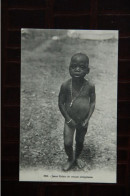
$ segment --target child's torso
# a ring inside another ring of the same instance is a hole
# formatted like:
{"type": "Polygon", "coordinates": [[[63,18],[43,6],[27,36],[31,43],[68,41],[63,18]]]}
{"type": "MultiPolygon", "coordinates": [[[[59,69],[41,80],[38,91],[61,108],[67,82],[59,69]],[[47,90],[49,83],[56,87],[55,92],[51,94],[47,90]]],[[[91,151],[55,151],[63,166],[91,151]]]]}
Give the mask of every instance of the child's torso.
{"type": "MultiPolygon", "coordinates": [[[[66,104],[65,102],[66,109],[70,117],[78,123],[79,123],[84,120],[87,116],[89,112],[90,106],[90,87],[88,81],[85,80],[82,88],[80,92],[75,94],[74,96],[74,93],[72,91],[74,90],[72,89],[71,88],[70,84],[68,84],[68,86],[66,94],[67,94],[66,99],[66,104]]],[[[71,82],[70,80],[69,82],[71,82]]]]}

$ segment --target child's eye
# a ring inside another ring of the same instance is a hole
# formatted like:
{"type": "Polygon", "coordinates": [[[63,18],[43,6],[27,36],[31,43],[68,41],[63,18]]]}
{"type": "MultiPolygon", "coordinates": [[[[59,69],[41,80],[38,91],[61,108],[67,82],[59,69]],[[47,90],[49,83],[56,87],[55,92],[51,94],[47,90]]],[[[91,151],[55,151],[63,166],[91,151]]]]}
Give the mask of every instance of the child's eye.
{"type": "Polygon", "coordinates": [[[76,67],[76,65],[71,65],[72,69],[75,69],[76,67]]]}
{"type": "Polygon", "coordinates": [[[83,69],[86,67],[83,65],[79,66],[83,69]]]}

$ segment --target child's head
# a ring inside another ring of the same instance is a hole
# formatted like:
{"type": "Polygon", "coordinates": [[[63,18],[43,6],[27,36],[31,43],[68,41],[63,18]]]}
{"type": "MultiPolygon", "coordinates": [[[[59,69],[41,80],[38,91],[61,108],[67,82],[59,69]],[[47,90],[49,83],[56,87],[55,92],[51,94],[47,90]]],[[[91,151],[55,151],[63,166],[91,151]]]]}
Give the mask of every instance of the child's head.
{"type": "Polygon", "coordinates": [[[69,68],[70,73],[71,77],[78,78],[84,78],[87,73],[88,75],[89,71],[89,60],[88,56],[82,53],[78,53],[72,56],[69,68]]]}

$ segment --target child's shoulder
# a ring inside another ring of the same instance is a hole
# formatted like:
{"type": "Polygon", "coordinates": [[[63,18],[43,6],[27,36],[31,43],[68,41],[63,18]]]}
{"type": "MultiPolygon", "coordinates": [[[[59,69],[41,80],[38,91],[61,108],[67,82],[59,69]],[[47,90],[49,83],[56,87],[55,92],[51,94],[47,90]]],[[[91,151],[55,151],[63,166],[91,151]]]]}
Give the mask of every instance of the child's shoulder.
{"type": "Polygon", "coordinates": [[[62,83],[61,87],[66,89],[67,88],[70,86],[71,79],[68,80],[62,83]]]}
{"type": "Polygon", "coordinates": [[[91,81],[90,80],[86,80],[86,81],[90,88],[95,88],[95,84],[91,81]]]}
{"type": "Polygon", "coordinates": [[[89,90],[90,94],[93,93],[95,94],[95,85],[92,81],[88,80],[86,80],[87,85],[89,86],[89,90]]]}

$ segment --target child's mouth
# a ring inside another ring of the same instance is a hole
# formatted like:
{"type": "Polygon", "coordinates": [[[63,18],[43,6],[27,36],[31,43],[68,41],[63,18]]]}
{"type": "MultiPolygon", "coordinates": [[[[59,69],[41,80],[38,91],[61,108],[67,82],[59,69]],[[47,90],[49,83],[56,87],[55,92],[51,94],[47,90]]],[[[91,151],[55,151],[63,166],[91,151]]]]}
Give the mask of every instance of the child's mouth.
{"type": "Polygon", "coordinates": [[[79,75],[75,75],[74,77],[81,77],[79,75]]]}
{"type": "Polygon", "coordinates": [[[80,73],[76,73],[75,72],[74,77],[80,77],[81,74],[80,73]]]}

